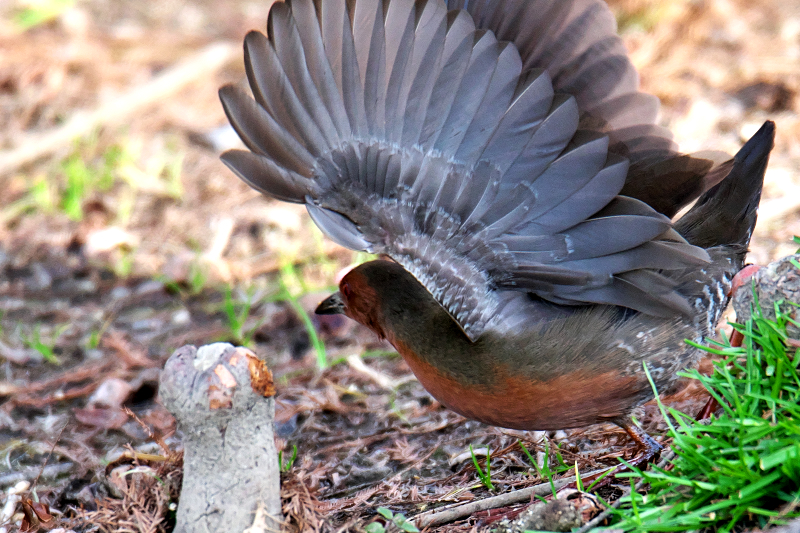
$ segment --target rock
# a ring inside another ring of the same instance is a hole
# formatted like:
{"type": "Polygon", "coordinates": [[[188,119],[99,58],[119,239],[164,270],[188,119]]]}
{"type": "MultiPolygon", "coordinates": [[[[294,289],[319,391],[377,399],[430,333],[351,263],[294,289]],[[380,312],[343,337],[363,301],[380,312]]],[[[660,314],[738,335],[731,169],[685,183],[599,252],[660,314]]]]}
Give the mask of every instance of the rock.
{"type": "Polygon", "coordinates": [[[582,526],[603,511],[603,506],[593,495],[572,489],[567,489],[560,492],[557,499],[544,503],[539,503],[532,505],[511,522],[506,521],[499,524],[493,533],[520,533],[528,531],[542,531],[567,532],[582,526]]]}
{"type": "MultiPolygon", "coordinates": [[[[795,254],[778,260],[762,268],[749,280],[737,290],[733,299],[733,305],[738,323],[744,323],[750,318],[754,302],[754,293],[764,317],[771,320],[775,319],[775,304],[779,303],[781,311],[789,315],[796,321],[800,318],[797,305],[800,305],[800,268],[795,264],[800,264],[800,254],[795,254]],[[754,283],[755,290],[751,289],[754,283]]],[[[793,339],[800,339],[800,329],[790,323],[786,330],[793,339]]]]}

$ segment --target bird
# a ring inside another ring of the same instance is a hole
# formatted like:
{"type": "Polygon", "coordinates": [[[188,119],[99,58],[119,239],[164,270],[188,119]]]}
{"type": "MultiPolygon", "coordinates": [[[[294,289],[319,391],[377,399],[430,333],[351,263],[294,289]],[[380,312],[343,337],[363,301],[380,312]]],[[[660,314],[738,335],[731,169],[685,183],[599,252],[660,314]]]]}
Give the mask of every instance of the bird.
{"type": "Polygon", "coordinates": [[[218,92],[226,115],[246,147],[223,152],[221,160],[248,185],[274,199],[303,204],[320,230],[339,245],[379,256],[348,271],[336,291],[318,306],[317,314],[343,314],[371,329],[399,352],[424,388],[444,406],[472,420],[517,430],[559,430],[609,422],[620,425],[651,457],[661,446],[631,420],[631,412],[654,395],[647,373],[660,393],[674,389],[679,371],[697,363],[701,353],[683,340],[701,341],[714,333],[738,270],[742,269],[756,219],[764,175],[775,134],[774,123],[767,121],[733,158],[718,152],[682,154],[667,129],[658,124],[659,99],[639,89],[639,77],[618,35],[614,17],[602,0],[286,0],[270,7],[266,34],[252,30],[244,39],[244,63],[252,97],[240,85],[225,85],[218,92]]]}

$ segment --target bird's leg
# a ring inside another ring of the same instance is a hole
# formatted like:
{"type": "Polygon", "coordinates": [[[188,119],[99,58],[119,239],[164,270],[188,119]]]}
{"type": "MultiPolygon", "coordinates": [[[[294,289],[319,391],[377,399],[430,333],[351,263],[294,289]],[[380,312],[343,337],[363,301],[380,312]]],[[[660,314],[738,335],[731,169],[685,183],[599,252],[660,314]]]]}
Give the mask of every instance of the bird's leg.
{"type": "MultiPolygon", "coordinates": [[[[728,294],[729,298],[733,298],[737,290],[744,286],[751,277],[763,267],[751,264],[746,266],[735,275],[731,282],[731,287],[728,294]]],[[[699,421],[708,418],[719,408],[719,404],[714,397],[709,397],[708,401],[694,418],[699,421]]],[[[739,347],[742,345],[744,338],[743,334],[737,330],[734,330],[730,339],[730,345],[733,347],[739,347]]]]}
{"type": "Polygon", "coordinates": [[[731,281],[731,287],[727,295],[731,298],[735,295],[736,291],[741,287],[754,275],[763,267],[759,265],[749,264],[736,273],[731,281]]]}
{"type": "Polygon", "coordinates": [[[623,423],[615,422],[619,425],[627,432],[630,437],[640,448],[639,453],[628,462],[633,466],[639,467],[644,466],[651,462],[659,455],[664,447],[656,441],[643,430],[630,421],[626,421],[623,423]]]}

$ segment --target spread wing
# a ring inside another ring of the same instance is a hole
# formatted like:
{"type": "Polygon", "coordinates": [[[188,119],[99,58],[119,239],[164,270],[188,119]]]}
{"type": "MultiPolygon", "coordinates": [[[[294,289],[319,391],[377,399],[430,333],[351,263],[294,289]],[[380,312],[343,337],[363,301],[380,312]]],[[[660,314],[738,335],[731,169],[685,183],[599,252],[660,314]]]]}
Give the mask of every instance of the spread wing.
{"type": "Polygon", "coordinates": [[[267,36],[252,31],[245,39],[245,67],[254,99],[235,86],[222,87],[220,94],[227,116],[250,151],[230,150],[221,159],[252,187],[280,200],[303,203],[318,226],[337,243],[350,248],[389,255],[414,275],[459,323],[470,338],[477,339],[496,310],[498,290],[523,290],[562,304],[608,303],[662,316],[691,310],[670,279],[659,272],[707,261],[705,251],[687,244],[671,227],[670,220],[639,200],[619,195],[628,177],[629,160],[609,151],[609,127],[582,129],[580,98],[554,92],[551,74],[542,68],[526,69],[517,47],[476,26],[469,12],[448,10],[443,0],[293,0],[271,7],[267,36]]]}
{"type": "Polygon", "coordinates": [[[602,0],[447,0],[449,9],[465,9],[473,16],[476,26],[494,32],[498,39],[513,42],[520,52],[524,70],[535,68],[545,69],[551,77],[556,91],[575,96],[580,112],[580,127],[606,133],[610,139],[609,151],[627,158],[631,164],[622,194],[642,200],[659,212],[672,217],[684,206],[721,181],[731,169],[732,161],[727,154],[720,152],[704,152],[701,157],[679,154],[670,131],[656,124],[660,103],[655,96],[639,91],[639,76],[629,59],[624,44],[617,34],[615,18],[602,0]]]}

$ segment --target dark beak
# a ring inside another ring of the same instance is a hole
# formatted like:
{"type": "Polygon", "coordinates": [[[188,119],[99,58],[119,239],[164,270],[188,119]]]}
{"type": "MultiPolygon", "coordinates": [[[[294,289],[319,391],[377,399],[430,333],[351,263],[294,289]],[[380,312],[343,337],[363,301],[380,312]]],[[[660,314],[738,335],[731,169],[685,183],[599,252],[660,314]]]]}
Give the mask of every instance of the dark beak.
{"type": "Polygon", "coordinates": [[[321,302],[314,312],[319,315],[334,314],[345,314],[345,306],[341,295],[338,291],[321,302]]]}

